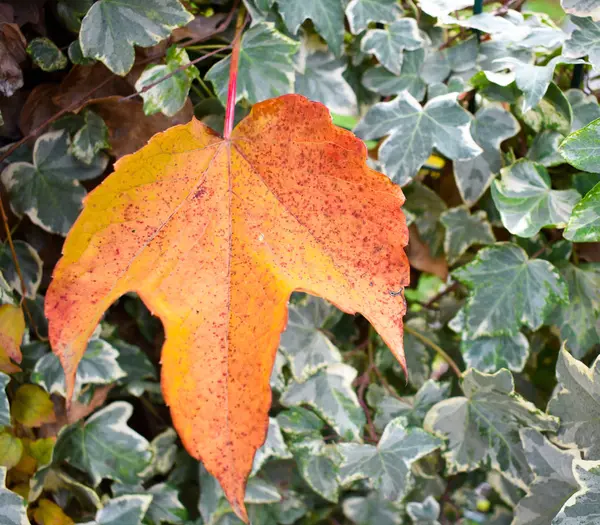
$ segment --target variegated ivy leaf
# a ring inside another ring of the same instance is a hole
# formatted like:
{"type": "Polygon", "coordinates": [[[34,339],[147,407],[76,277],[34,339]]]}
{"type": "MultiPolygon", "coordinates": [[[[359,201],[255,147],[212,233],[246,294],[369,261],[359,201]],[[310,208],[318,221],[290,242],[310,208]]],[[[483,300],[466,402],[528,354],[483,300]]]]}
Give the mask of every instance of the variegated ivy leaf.
{"type": "Polygon", "coordinates": [[[70,141],[66,130],[45,133],[37,139],[33,153],[33,163],[17,162],[10,164],[2,171],[1,179],[9,193],[11,208],[15,214],[20,217],[26,213],[33,223],[50,232],[66,235],[80,212],[86,191],[78,181],[96,178],[105,170],[109,157],[99,154],[89,166],[79,161],[69,153],[70,141]]]}
{"type": "Polygon", "coordinates": [[[118,351],[117,362],[118,366],[127,374],[120,379],[119,383],[125,385],[128,392],[137,397],[141,396],[148,385],[147,380],[156,380],[157,376],[156,369],[146,354],[138,347],[127,343],[121,340],[112,338],[107,342],[118,351]]]}
{"type": "Polygon", "coordinates": [[[319,370],[328,366],[342,361],[339,351],[321,330],[335,313],[334,308],[324,300],[313,296],[308,296],[305,301],[299,304],[293,304],[289,305],[288,321],[286,329],[282,334],[280,342],[280,348],[288,360],[292,374],[296,380],[302,382],[319,370]]]}
{"type": "Polygon", "coordinates": [[[182,109],[187,99],[192,82],[200,75],[195,66],[188,66],[190,61],[186,50],[172,45],[167,51],[165,64],[147,66],[135,83],[135,89],[140,92],[144,102],[143,110],[146,115],[150,115],[161,112],[171,118],[182,109]],[[173,75],[150,88],[147,92],[143,92],[144,88],[171,74],[173,75]]]}
{"type": "Polygon", "coordinates": [[[346,439],[360,441],[363,427],[365,423],[365,417],[352,386],[357,374],[357,369],[344,364],[335,364],[319,371],[304,382],[292,381],[282,395],[280,400],[283,405],[288,407],[303,405],[309,405],[341,436],[346,439]]]}
{"type": "Polygon", "coordinates": [[[376,385],[371,385],[367,393],[367,400],[370,406],[375,409],[375,413],[374,424],[378,430],[383,430],[390,421],[401,416],[406,419],[408,425],[421,427],[426,414],[431,407],[442,400],[448,397],[450,392],[450,384],[431,380],[427,380],[414,396],[402,397],[393,396],[384,389],[376,385]]]}
{"type": "Polygon", "coordinates": [[[352,116],[358,114],[358,105],[356,95],[350,85],[343,76],[346,67],[345,63],[329,52],[318,51],[306,55],[299,66],[295,76],[295,92],[315,101],[325,104],[331,112],[341,115],[352,116]]]}
{"type": "Polygon", "coordinates": [[[560,145],[565,136],[554,130],[542,130],[539,134],[535,135],[534,139],[529,150],[526,155],[526,158],[543,166],[548,167],[556,166],[564,163],[564,160],[558,151],[560,145]]]}
{"type": "Polygon", "coordinates": [[[481,153],[482,149],[475,143],[469,132],[471,117],[457,102],[455,94],[444,95],[431,100],[422,107],[414,97],[407,92],[402,92],[393,101],[378,103],[371,107],[355,129],[355,133],[363,139],[376,139],[389,135],[384,141],[379,150],[379,158],[386,174],[399,185],[406,185],[417,175],[418,171],[432,153],[434,147],[447,157],[456,160],[473,158],[481,153]]]}
{"type": "Polygon", "coordinates": [[[90,110],[86,110],[83,117],[84,123],[82,127],[74,134],[71,145],[71,152],[76,158],[87,165],[91,165],[98,154],[101,150],[111,148],[108,139],[108,128],[100,116],[90,110]]]}
{"type": "Polygon", "coordinates": [[[578,485],[573,473],[573,460],[579,458],[579,452],[569,450],[563,451],[554,445],[535,429],[521,429],[520,433],[526,457],[533,472],[534,476],[532,484],[528,488],[528,494],[520,500],[515,509],[515,517],[511,525],[545,525],[549,524],[562,506],[577,489],[578,485]]]}
{"type": "Polygon", "coordinates": [[[463,76],[464,81],[469,80],[476,71],[476,66],[479,49],[479,43],[476,37],[471,37],[445,50],[446,55],[449,67],[455,76],[463,76]]]}
{"type": "Polygon", "coordinates": [[[544,129],[556,131],[564,135],[568,134],[572,126],[573,114],[568,100],[560,88],[552,81],[538,105],[526,112],[520,111],[523,103],[524,96],[518,98],[515,104],[515,115],[522,120],[538,134],[544,129]]]}
{"type": "Polygon", "coordinates": [[[152,461],[144,471],[139,474],[141,478],[146,481],[157,475],[167,475],[174,465],[179,448],[177,444],[177,434],[173,428],[167,428],[165,431],[157,435],[150,443],[150,448],[152,452],[152,461]]]}
{"type": "Polygon", "coordinates": [[[335,445],[326,445],[322,438],[318,437],[299,440],[292,443],[291,448],[301,476],[311,489],[325,499],[333,503],[337,503],[339,498],[340,488],[338,480],[338,468],[342,458],[339,454],[335,445]]]}
{"type": "MultiPolygon", "coordinates": [[[[118,351],[107,342],[101,339],[91,339],[77,369],[75,392],[80,392],[82,387],[87,384],[110,384],[126,376],[126,372],[118,364],[118,351]]],[[[64,371],[57,356],[53,352],[48,352],[36,362],[31,378],[33,382],[38,384],[50,393],[57,393],[66,398],[66,389],[64,371]]]]}
{"type": "Polygon", "coordinates": [[[544,227],[565,228],[574,206],[582,198],[576,190],[553,190],[551,186],[551,179],[545,167],[525,159],[521,159],[501,171],[501,179],[494,181],[492,188],[492,195],[505,227],[512,233],[524,237],[531,237],[535,235],[544,227]]]}
{"type": "Polygon", "coordinates": [[[600,20],[600,5],[597,4],[596,0],[561,0],[561,4],[564,10],[571,15],[575,15],[581,17],[591,16],[594,21],[600,20]]]}
{"type": "Polygon", "coordinates": [[[454,174],[457,186],[463,200],[469,207],[480,199],[491,182],[495,174],[499,172],[503,165],[500,147],[502,142],[518,133],[520,129],[519,123],[512,114],[501,107],[489,106],[478,110],[471,124],[471,134],[476,143],[483,149],[481,154],[469,160],[458,160],[453,163],[454,174]]]}
{"type": "Polygon", "coordinates": [[[268,19],[272,9],[275,0],[242,0],[251,17],[251,24],[254,25],[257,23],[265,21],[268,19]]]}
{"type": "Polygon", "coordinates": [[[600,182],[586,194],[574,207],[566,228],[564,232],[564,237],[574,242],[600,242],[600,182]]]}
{"type": "Polygon", "coordinates": [[[487,220],[487,214],[483,211],[478,211],[472,214],[469,211],[466,207],[458,207],[447,211],[440,216],[440,222],[445,226],[446,230],[444,245],[444,249],[448,257],[448,262],[452,265],[470,247],[474,245],[480,245],[493,244],[495,241],[491,226],[487,220]]]}
{"type": "Polygon", "coordinates": [[[471,289],[471,293],[465,307],[465,321],[466,333],[469,338],[475,338],[483,336],[515,335],[523,324],[536,331],[543,323],[558,302],[566,302],[568,297],[567,287],[554,266],[545,260],[529,260],[525,251],[517,245],[509,243],[498,243],[492,246],[481,249],[473,262],[454,271],[453,276],[471,289]]]}
{"type": "Polygon", "coordinates": [[[431,16],[443,19],[445,19],[450,13],[461,10],[465,8],[473,6],[475,0],[421,0],[419,4],[422,10],[431,16]]]}
{"type": "Polygon", "coordinates": [[[556,374],[559,384],[548,405],[548,412],[560,418],[560,427],[558,431],[556,441],[563,447],[579,449],[583,451],[585,459],[595,460],[600,458],[600,443],[597,438],[600,427],[600,358],[596,359],[590,368],[570,355],[563,346],[559,355],[556,368],[556,374]]]}
{"type": "Polygon", "coordinates": [[[393,420],[387,425],[377,446],[351,443],[343,443],[339,445],[339,450],[343,458],[339,474],[342,485],[361,479],[368,479],[370,484],[379,491],[384,499],[395,501],[403,497],[407,492],[411,476],[411,467],[414,462],[442,446],[442,441],[419,428],[413,427],[406,428],[407,420],[400,417],[393,420]]]}
{"type": "Polygon", "coordinates": [[[351,0],[346,7],[346,14],[351,33],[357,35],[367,28],[370,22],[376,22],[389,24],[393,22],[404,13],[397,0],[351,0]]]}
{"type": "Polygon", "coordinates": [[[101,409],[84,422],[78,422],[62,429],[55,446],[55,455],[87,474],[95,487],[105,478],[129,484],[135,484],[139,478],[139,474],[150,464],[152,453],[147,440],[126,425],[133,412],[133,407],[125,402],[117,401],[101,409]]]}
{"type": "Polygon", "coordinates": [[[101,0],[94,3],[83,19],[79,36],[80,44],[84,56],[94,58],[103,62],[112,72],[122,76],[129,72],[133,65],[135,57],[134,46],[149,47],[168,37],[174,28],[186,25],[193,19],[193,15],[186,10],[178,0],[128,0],[126,4],[118,0],[101,0]]]}
{"type": "Polygon", "coordinates": [[[494,374],[486,374],[470,368],[463,376],[462,387],[465,397],[455,397],[440,402],[431,409],[425,419],[424,428],[448,440],[448,450],[444,453],[449,473],[468,472],[487,464],[500,471],[512,482],[525,490],[532,479],[531,473],[518,432],[522,428],[532,428],[542,431],[555,431],[558,427],[558,420],[542,412],[515,392],[512,375],[508,370],[503,369],[494,374]]]}
{"type": "Polygon", "coordinates": [[[104,507],[97,511],[94,521],[83,524],[81,525],[140,525],[153,499],[152,495],[132,494],[117,497],[108,501],[104,507]]]}
{"type": "Polygon", "coordinates": [[[407,512],[412,521],[416,525],[440,525],[438,519],[440,512],[440,506],[436,499],[432,496],[428,496],[423,502],[411,502],[407,504],[407,512]]]}
{"type": "Polygon", "coordinates": [[[588,17],[571,16],[570,20],[577,27],[571,34],[569,39],[565,43],[563,47],[563,55],[571,58],[587,56],[594,68],[600,69],[600,23],[594,21],[588,17]]]}
{"type": "Polygon", "coordinates": [[[22,240],[13,241],[20,269],[25,283],[25,293],[23,294],[20,278],[15,267],[10,248],[7,242],[0,245],[0,266],[3,276],[10,288],[29,298],[34,299],[41,282],[43,266],[43,263],[38,254],[32,246],[22,240]]]}
{"type": "Polygon", "coordinates": [[[595,173],[600,173],[600,145],[599,141],[600,133],[600,118],[593,121],[581,129],[569,135],[563,142],[560,147],[559,151],[568,163],[582,170],[595,173]]]}
{"type": "Polygon", "coordinates": [[[27,47],[27,52],[30,56],[35,64],[43,71],[48,72],[57,71],[65,68],[69,62],[64,54],[50,39],[43,37],[31,39],[27,47]]]}
{"type": "Polygon", "coordinates": [[[272,458],[283,459],[289,459],[293,456],[288,449],[282,435],[278,420],[274,418],[269,418],[269,425],[266,439],[262,447],[257,450],[254,459],[252,471],[252,476],[258,472],[268,459],[272,458]]]}
{"type": "Polygon", "coordinates": [[[357,525],[400,525],[403,521],[403,517],[402,508],[396,503],[383,499],[376,492],[372,492],[366,497],[350,497],[345,499],[342,506],[344,514],[348,519],[357,525]]]}
{"type": "Polygon", "coordinates": [[[159,525],[164,522],[176,525],[184,524],[188,518],[188,514],[186,509],[179,499],[178,490],[174,487],[166,483],[161,483],[150,487],[147,492],[152,496],[152,500],[148,509],[145,520],[154,525],[159,525]]]}
{"type": "Polygon", "coordinates": [[[296,0],[277,0],[279,11],[289,31],[295,35],[304,21],[310,19],[318,32],[328,44],[331,51],[338,56],[341,54],[344,35],[344,6],[340,0],[303,0],[301,3],[296,0]]]}
{"type": "Polygon", "coordinates": [[[319,437],[324,426],[324,422],[315,414],[311,411],[302,407],[293,407],[277,414],[277,420],[281,429],[284,432],[293,436],[306,436],[319,437]]]}
{"type": "Polygon", "coordinates": [[[0,429],[5,426],[7,427],[11,425],[11,421],[10,408],[8,398],[6,392],[6,388],[10,380],[10,376],[1,372],[0,373],[0,429]]]}
{"type": "MultiPolygon", "coordinates": [[[[252,104],[273,97],[294,92],[294,70],[292,58],[299,48],[299,43],[289,38],[276,30],[273,23],[262,22],[257,24],[243,34],[240,46],[240,53],[236,101],[245,98],[252,104]]],[[[231,57],[228,56],[215,64],[206,74],[205,79],[211,81],[220,100],[225,104],[227,95],[231,57]]]]}
{"type": "Polygon", "coordinates": [[[594,94],[585,94],[581,89],[570,89],[565,92],[565,94],[570,104],[573,114],[573,120],[571,130],[571,132],[577,131],[594,120],[600,117],[600,105],[594,94]]]}
{"type": "Polygon", "coordinates": [[[406,50],[413,51],[424,46],[424,41],[420,35],[416,20],[412,18],[404,18],[387,25],[385,29],[371,29],[366,32],[361,41],[361,49],[364,53],[373,54],[383,66],[396,75],[400,75],[403,58],[403,52],[406,50]]]}
{"type": "Polygon", "coordinates": [[[573,473],[579,487],[579,490],[568,499],[553,520],[551,525],[592,525],[599,522],[600,518],[600,506],[597,504],[600,499],[600,461],[586,461],[579,459],[573,460],[573,473]]]}
{"type": "Polygon", "coordinates": [[[528,340],[522,333],[519,332],[511,335],[503,335],[492,337],[481,337],[473,339],[464,338],[461,342],[461,351],[466,365],[484,372],[496,372],[502,368],[506,368],[516,372],[522,372],[530,353],[530,346],[528,340]]]}
{"type": "Polygon", "coordinates": [[[271,374],[270,381],[270,386],[274,391],[280,392],[284,390],[287,382],[283,371],[284,366],[287,364],[287,359],[283,353],[278,349],[277,354],[276,352],[275,360],[271,374]]]}
{"type": "Polygon", "coordinates": [[[6,488],[6,481],[7,471],[6,467],[0,466],[0,510],[1,508],[0,523],[3,525],[31,525],[27,516],[27,504],[23,497],[12,491],[6,488]]]}

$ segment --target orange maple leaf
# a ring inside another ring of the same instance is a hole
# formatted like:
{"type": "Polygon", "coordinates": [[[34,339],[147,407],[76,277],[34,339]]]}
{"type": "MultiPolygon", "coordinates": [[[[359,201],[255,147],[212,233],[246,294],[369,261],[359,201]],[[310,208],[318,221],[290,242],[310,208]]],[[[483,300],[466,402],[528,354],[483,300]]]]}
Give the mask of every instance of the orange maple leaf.
{"type": "Polygon", "coordinates": [[[409,265],[403,249],[409,237],[401,207],[405,199],[400,188],[366,165],[366,146],[351,133],[333,125],[326,107],[294,94],[259,102],[226,140],[196,120],[155,135],[143,149],[116,162],[114,173],[88,196],[83,212],[68,235],[45,300],[52,346],[66,372],[69,398],[73,391],[76,370],[90,336],[106,309],[125,292],[135,291],[164,324],[166,339],[162,353],[162,389],[176,428],[187,450],[219,480],[236,513],[245,520],[244,491],[255,453],[265,440],[271,397],[269,379],[280,336],[286,325],[288,298],[295,289],[326,298],[348,313],[361,312],[373,325],[405,367],[402,324],[405,304],[401,291],[409,282],[409,265]]]}

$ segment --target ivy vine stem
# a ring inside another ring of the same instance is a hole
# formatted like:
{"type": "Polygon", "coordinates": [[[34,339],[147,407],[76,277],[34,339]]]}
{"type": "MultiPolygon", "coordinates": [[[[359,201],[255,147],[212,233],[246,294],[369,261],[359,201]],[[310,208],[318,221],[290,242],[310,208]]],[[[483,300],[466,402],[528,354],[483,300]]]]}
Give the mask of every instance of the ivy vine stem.
{"type": "Polygon", "coordinates": [[[428,346],[441,356],[448,364],[458,378],[462,378],[462,373],[456,362],[438,345],[433,341],[416,330],[415,330],[409,326],[405,325],[404,330],[406,333],[410,334],[418,339],[423,343],[428,346]]]}
{"type": "Polygon", "coordinates": [[[236,23],[236,30],[234,40],[232,44],[232,49],[229,76],[228,92],[223,136],[225,140],[229,139],[233,130],[237,89],[237,80],[241,42],[241,36],[244,25],[244,21],[246,17],[245,7],[241,4],[236,23]]]}

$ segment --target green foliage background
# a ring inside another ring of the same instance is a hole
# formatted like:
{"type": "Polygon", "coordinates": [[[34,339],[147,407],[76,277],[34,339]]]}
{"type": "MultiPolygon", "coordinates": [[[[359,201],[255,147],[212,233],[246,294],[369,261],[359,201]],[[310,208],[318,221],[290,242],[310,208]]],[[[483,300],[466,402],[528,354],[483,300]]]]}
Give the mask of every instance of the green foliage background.
{"type": "Polygon", "coordinates": [[[600,2],[573,0],[557,2],[438,0],[267,0],[221,1],[135,0],[0,0],[0,161],[2,192],[25,290],[5,239],[0,255],[0,524],[239,524],[216,481],[182,449],[162,399],[158,378],[163,329],[135,295],[119,299],[101,322],[78,369],[76,396],[71,412],[66,413],[64,374],[48,345],[43,296],[65,235],[78,215],[85,195],[109,173],[114,160],[141,147],[151,135],[194,116],[222,131],[233,25],[242,4],[249,14],[242,41],[236,119],[242,118],[255,102],[292,91],[326,104],[336,124],[351,129],[367,143],[370,163],[404,188],[411,240],[408,250],[412,268],[405,333],[408,379],[365,319],[344,315],[320,299],[294,294],[271,379],[274,395],[267,441],[257,454],[246,497],[253,525],[497,524],[569,525],[600,522],[600,359],[600,107],[598,100],[600,57],[600,2]],[[21,311],[25,312],[26,328],[19,352],[9,345],[21,311]]]}

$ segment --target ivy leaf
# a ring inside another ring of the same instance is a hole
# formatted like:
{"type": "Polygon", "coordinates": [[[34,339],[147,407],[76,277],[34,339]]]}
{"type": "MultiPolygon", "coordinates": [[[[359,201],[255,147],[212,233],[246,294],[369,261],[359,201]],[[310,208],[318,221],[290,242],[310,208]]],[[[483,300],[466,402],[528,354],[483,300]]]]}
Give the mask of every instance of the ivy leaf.
{"type": "Polygon", "coordinates": [[[373,492],[366,497],[350,497],[345,499],[343,503],[343,511],[345,516],[350,520],[357,525],[370,525],[374,524],[381,525],[400,525],[402,522],[402,513],[400,507],[396,504],[387,500],[380,498],[377,493],[373,492]]]}
{"type": "Polygon", "coordinates": [[[256,474],[269,458],[284,459],[289,459],[293,456],[288,449],[281,433],[281,430],[277,419],[273,418],[269,418],[269,427],[265,442],[262,447],[257,450],[253,463],[252,474],[256,474]]]}
{"type": "Polygon", "coordinates": [[[1,372],[0,373],[0,428],[5,427],[9,427],[11,424],[10,408],[8,398],[6,392],[6,388],[10,380],[10,376],[1,372]]]}
{"type": "Polygon", "coordinates": [[[402,15],[402,9],[396,0],[351,0],[346,7],[346,14],[351,33],[357,35],[368,27],[369,22],[376,22],[388,24],[394,22],[398,17],[402,15]]]}
{"type": "Polygon", "coordinates": [[[193,19],[193,15],[187,11],[178,0],[130,0],[125,4],[117,0],[101,0],[93,4],[82,21],[79,39],[84,56],[100,60],[114,73],[122,76],[129,72],[133,65],[135,56],[134,45],[149,47],[168,37],[174,28],[186,25],[193,19]]]}
{"type": "Polygon", "coordinates": [[[436,499],[432,496],[428,496],[423,502],[411,502],[407,504],[407,512],[412,521],[416,525],[440,525],[438,519],[440,512],[440,507],[436,499]]]}
{"type": "Polygon", "coordinates": [[[288,407],[301,405],[305,404],[313,408],[338,434],[346,439],[360,441],[363,427],[365,423],[364,413],[360,407],[355,393],[351,385],[357,374],[357,370],[345,364],[336,364],[318,372],[310,377],[303,383],[293,381],[283,393],[280,400],[283,405],[288,407]]]}
{"type": "Polygon", "coordinates": [[[277,414],[277,420],[282,430],[287,434],[294,436],[319,436],[324,426],[324,422],[315,414],[311,411],[302,407],[293,407],[277,414]]]}
{"type": "Polygon", "coordinates": [[[444,249],[448,257],[448,263],[453,264],[470,247],[474,245],[480,245],[493,244],[495,241],[491,226],[487,220],[487,215],[484,211],[480,211],[470,214],[468,209],[464,207],[458,207],[447,211],[440,216],[440,222],[445,226],[446,230],[444,245],[444,249]]]}
{"type": "Polygon", "coordinates": [[[579,486],[579,490],[566,501],[560,511],[552,521],[552,525],[569,525],[592,524],[600,519],[600,510],[597,504],[600,497],[600,461],[587,461],[576,458],[573,462],[573,474],[579,486]]]}
{"type": "Polygon", "coordinates": [[[23,453],[23,445],[22,440],[10,433],[0,431],[0,465],[9,469],[11,469],[18,464],[22,457],[23,453]]]}
{"type": "Polygon", "coordinates": [[[411,18],[404,18],[387,25],[385,29],[374,29],[368,30],[361,40],[361,49],[364,53],[373,54],[383,66],[396,75],[400,75],[403,58],[403,52],[406,50],[413,51],[424,46],[424,42],[420,35],[416,20],[411,18]]]}
{"type": "Polygon", "coordinates": [[[108,129],[102,118],[91,110],[84,111],[84,125],[77,131],[73,137],[71,145],[71,152],[78,160],[89,166],[94,162],[95,157],[99,154],[101,150],[110,148],[108,137],[108,129]]]}
{"type": "Polygon", "coordinates": [[[466,365],[482,372],[495,372],[502,368],[507,368],[512,371],[519,372],[523,370],[530,352],[530,346],[528,340],[522,333],[519,332],[511,335],[502,335],[494,337],[481,337],[473,339],[464,338],[461,342],[461,351],[466,365]]]}
{"type": "Polygon", "coordinates": [[[470,160],[458,160],[453,163],[454,174],[457,186],[464,203],[470,206],[479,200],[491,182],[495,174],[499,172],[503,165],[500,147],[502,142],[518,133],[520,129],[519,123],[511,113],[500,107],[490,106],[478,110],[471,124],[470,132],[474,140],[482,149],[482,153],[470,160]]]}
{"type": "Polygon", "coordinates": [[[67,59],[63,52],[50,40],[44,37],[31,39],[27,47],[27,52],[31,57],[34,63],[44,71],[47,72],[57,71],[65,68],[68,63],[67,59]]]}
{"type": "Polygon", "coordinates": [[[342,359],[339,351],[321,330],[334,313],[333,308],[323,300],[310,295],[304,303],[290,305],[288,313],[288,321],[286,329],[282,334],[280,342],[280,348],[289,361],[291,373],[296,381],[302,382],[321,369],[333,364],[340,363],[342,359]]]}
{"type": "Polygon", "coordinates": [[[28,384],[23,384],[17,390],[11,404],[11,414],[13,420],[27,427],[39,427],[46,423],[52,423],[56,421],[53,404],[48,393],[36,385],[28,384]]]}
{"type": "Polygon", "coordinates": [[[11,373],[19,372],[20,368],[13,362],[21,363],[22,357],[20,347],[25,334],[26,326],[23,310],[21,306],[16,306],[12,304],[4,304],[0,306],[0,371],[11,373]]]}
{"type": "Polygon", "coordinates": [[[529,260],[525,251],[518,246],[510,243],[498,243],[479,251],[474,261],[454,271],[453,276],[473,290],[465,306],[467,335],[471,338],[483,336],[507,335],[516,334],[523,324],[536,331],[545,321],[557,302],[566,302],[568,295],[567,287],[556,269],[549,262],[542,260],[529,260]],[[515,297],[520,297],[519,301],[515,302],[515,297]]]}
{"type": "Polygon", "coordinates": [[[20,268],[25,284],[26,289],[24,295],[23,293],[19,276],[15,267],[9,245],[6,242],[0,245],[0,268],[2,268],[2,274],[12,289],[29,298],[34,299],[41,282],[42,275],[43,263],[35,249],[27,243],[20,240],[14,241],[14,246],[20,268]]]}
{"type": "Polygon", "coordinates": [[[140,525],[151,503],[153,498],[151,494],[141,495],[126,495],[117,497],[109,500],[103,508],[97,511],[94,521],[83,525],[140,525]]]}
{"type": "Polygon", "coordinates": [[[528,160],[521,159],[501,171],[501,179],[494,181],[492,188],[492,195],[505,227],[512,233],[524,237],[531,237],[535,235],[544,227],[553,227],[562,228],[566,226],[574,206],[582,198],[576,190],[552,190],[551,185],[551,179],[545,167],[528,160]]]}
{"type": "Polygon", "coordinates": [[[560,427],[557,434],[556,442],[565,448],[576,448],[583,451],[585,459],[593,459],[600,458],[600,444],[596,438],[600,429],[600,359],[596,359],[590,368],[570,355],[564,347],[559,354],[556,369],[556,374],[559,384],[548,404],[548,412],[560,418],[560,427]]]}
{"type": "Polygon", "coordinates": [[[561,5],[565,11],[571,15],[575,15],[583,17],[588,16],[592,17],[592,20],[596,21],[600,20],[600,6],[597,6],[594,1],[584,0],[561,0],[561,5]]]}
{"type": "Polygon", "coordinates": [[[12,491],[6,488],[6,483],[7,469],[0,466],[0,507],[2,510],[2,516],[0,516],[0,525],[31,525],[27,516],[27,505],[23,497],[12,491]]]}
{"type": "Polygon", "coordinates": [[[439,18],[443,20],[449,13],[473,6],[474,0],[421,0],[420,5],[421,9],[431,16],[439,18]]]}
{"type": "Polygon", "coordinates": [[[547,167],[557,166],[564,163],[564,160],[558,151],[560,144],[565,136],[555,130],[543,130],[536,135],[525,158],[547,167]]]}
{"type": "Polygon", "coordinates": [[[577,27],[571,34],[569,39],[564,43],[563,50],[564,56],[573,58],[587,56],[595,69],[600,68],[600,24],[587,17],[570,16],[570,21],[577,27]]]}
{"type": "MultiPolygon", "coordinates": [[[[110,384],[126,376],[126,372],[118,364],[118,351],[107,342],[101,339],[93,339],[88,342],[87,348],[77,369],[75,391],[79,393],[84,384],[110,384]]],[[[31,376],[32,381],[40,385],[49,393],[57,393],[65,397],[67,396],[66,382],[64,372],[57,356],[50,351],[37,361],[31,376]]]]}
{"type": "Polygon", "coordinates": [[[152,496],[152,499],[146,515],[146,520],[155,525],[159,525],[164,522],[177,525],[182,524],[188,517],[187,511],[179,499],[178,493],[177,489],[166,483],[161,483],[151,487],[147,492],[152,496]]]}
{"type": "Polygon", "coordinates": [[[600,105],[594,95],[585,93],[579,89],[570,89],[565,92],[565,95],[569,102],[573,113],[573,120],[571,130],[573,132],[578,130],[600,117],[600,105]]]}
{"type": "Polygon", "coordinates": [[[55,446],[55,454],[89,475],[95,488],[105,477],[126,484],[134,484],[139,480],[138,476],[150,462],[152,454],[147,440],[126,425],[133,412],[132,406],[126,402],[116,401],[97,412],[84,422],[79,422],[66,427],[61,431],[55,446]]]}
{"type": "MultiPolygon", "coordinates": [[[[258,23],[243,34],[240,46],[239,69],[238,73],[236,102],[244,98],[252,104],[268,99],[275,96],[294,92],[294,70],[292,58],[299,48],[299,43],[289,38],[276,30],[273,23],[258,23]]],[[[222,102],[226,102],[231,57],[227,57],[213,65],[204,78],[211,81],[215,87],[217,95],[222,102]]]]}
{"type": "Polygon", "coordinates": [[[358,105],[356,95],[350,85],[343,76],[346,66],[342,60],[336,58],[333,54],[317,51],[306,56],[295,75],[295,92],[305,96],[309,99],[325,104],[331,112],[341,115],[352,116],[358,113],[358,105]]]}
{"type": "Polygon", "coordinates": [[[114,348],[118,350],[117,364],[126,373],[126,377],[120,380],[120,383],[125,384],[128,392],[137,397],[143,394],[145,387],[144,380],[156,380],[156,369],[146,354],[141,349],[136,346],[128,344],[123,341],[111,338],[108,342],[114,348]]]}
{"type": "Polygon", "coordinates": [[[169,117],[176,115],[183,107],[187,99],[193,80],[199,76],[196,66],[186,67],[190,62],[186,50],[172,45],[166,52],[165,64],[147,66],[135,83],[135,89],[140,92],[144,102],[144,114],[149,115],[161,112],[169,117]],[[144,93],[144,88],[165,77],[172,74],[168,79],[162,81],[144,93]],[[185,67],[185,69],[178,71],[180,67],[185,67]]]}
{"type": "Polygon", "coordinates": [[[600,136],[600,118],[592,122],[581,129],[570,134],[563,142],[560,147],[559,151],[568,163],[582,170],[595,173],[600,173],[600,146],[597,144],[600,136]]]}
{"type": "Polygon", "coordinates": [[[296,442],[292,444],[293,453],[300,473],[302,477],[311,488],[315,492],[325,499],[334,503],[338,502],[340,489],[338,478],[338,468],[341,458],[334,445],[326,445],[321,437],[314,439],[309,439],[296,442]]]}
{"type": "Polygon", "coordinates": [[[536,430],[532,429],[521,429],[520,433],[526,457],[535,477],[528,489],[528,494],[520,500],[515,509],[515,517],[512,525],[545,525],[549,524],[562,506],[578,487],[572,468],[574,459],[579,459],[579,452],[568,450],[564,451],[555,446],[536,430]]]}
{"type": "MultiPolygon", "coordinates": [[[[286,322],[290,294],[302,289],[339,305],[344,312],[363,312],[403,363],[401,322],[406,306],[398,291],[408,282],[408,265],[403,249],[407,239],[401,192],[388,178],[367,167],[365,146],[348,131],[333,127],[327,108],[297,95],[289,95],[257,104],[226,141],[196,120],[155,136],[142,150],[121,160],[116,169],[87,199],[86,207],[66,241],[63,257],[55,268],[45,302],[51,343],[66,370],[68,397],[74,390],[77,366],[97,322],[114,300],[129,292],[137,292],[162,321],[168,335],[162,351],[162,391],[186,449],[217,476],[239,516],[245,518],[243,492],[255,452],[264,441],[271,398],[269,383],[280,337],[286,322]]],[[[338,363],[300,383],[292,382],[281,397],[282,404],[314,404],[342,434],[358,438],[365,419],[350,385],[356,371],[338,363]]]]}
{"type": "Polygon", "coordinates": [[[168,428],[159,434],[150,442],[150,446],[152,453],[152,461],[149,465],[140,475],[144,481],[149,480],[158,475],[166,476],[176,463],[176,459],[179,448],[177,444],[177,435],[174,429],[168,428]]]}
{"type": "Polygon", "coordinates": [[[565,238],[574,242],[600,242],[600,182],[582,198],[574,207],[566,228],[563,234],[565,238]]]}
{"type": "Polygon", "coordinates": [[[568,134],[572,126],[573,116],[569,101],[561,90],[556,84],[552,82],[538,105],[525,113],[521,111],[519,101],[522,97],[518,98],[515,110],[515,115],[522,120],[538,134],[544,129],[556,131],[564,135],[568,134]]]}
{"type": "MultiPolygon", "coordinates": [[[[332,52],[338,56],[341,54],[344,34],[344,8],[340,0],[305,0],[301,2],[294,0],[277,0],[279,11],[289,31],[295,35],[303,22],[307,19],[311,19],[318,33],[324,38],[332,52]]],[[[240,61],[240,70],[242,70],[242,65],[240,61]]]]}
{"type": "Polygon", "coordinates": [[[15,162],[5,168],[1,176],[3,183],[9,192],[11,207],[14,213],[20,217],[26,213],[33,223],[50,232],[66,235],[79,213],[86,191],[77,181],[95,178],[103,172],[108,162],[108,156],[98,156],[90,166],[81,163],[68,153],[70,145],[67,132],[63,130],[47,133],[38,138],[35,144],[33,155],[33,163],[23,162],[15,162]]]}
{"type": "Polygon", "coordinates": [[[414,462],[442,446],[443,441],[416,427],[406,428],[406,420],[402,418],[396,418],[387,425],[377,446],[348,443],[339,444],[339,450],[343,457],[343,461],[340,467],[340,481],[345,484],[361,479],[367,479],[380,493],[384,499],[395,501],[401,498],[406,494],[411,474],[411,467],[414,462]]]}
{"type": "Polygon", "coordinates": [[[406,92],[402,92],[393,101],[378,103],[371,107],[355,129],[355,133],[365,140],[377,139],[389,134],[379,149],[379,156],[385,171],[397,184],[404,185],[411,181],[428,158],[435,147],[451,160],[456,160],[474,158],[483,151],[474,141],[469,132],[471,117],[456,101],[456,93],[438,97],[429,101],[422,107],[413,96],[406,92]]]}

